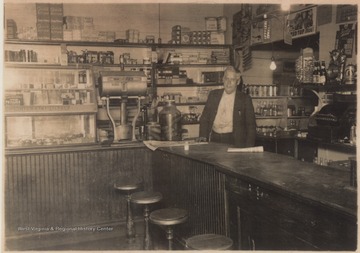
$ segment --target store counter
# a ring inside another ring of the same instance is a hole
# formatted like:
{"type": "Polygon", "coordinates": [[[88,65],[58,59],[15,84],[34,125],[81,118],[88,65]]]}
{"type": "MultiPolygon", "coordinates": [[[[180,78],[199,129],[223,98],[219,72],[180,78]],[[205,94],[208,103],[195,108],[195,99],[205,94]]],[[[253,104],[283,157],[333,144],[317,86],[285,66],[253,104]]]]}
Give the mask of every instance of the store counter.
{"type": "Polygon", "coordinates": [[[189,222],[178,230],[179,238],[186,238],[195,234],[204,233],[219,233],[232,237],[238,249],[289,250],[352,250],[356,247],[357,193],[356,189],[350,186],[350,174],[342,171],[297,160],[291,157],[267,152],[259,153],[227,153],[227,145],[215,144],[190,146],[188,152],[182,147],[162,148],[154,152],[153,161],[153,180],[154,188],[164,193],[164,205],[186,208],[190,212],[189,222]]]}

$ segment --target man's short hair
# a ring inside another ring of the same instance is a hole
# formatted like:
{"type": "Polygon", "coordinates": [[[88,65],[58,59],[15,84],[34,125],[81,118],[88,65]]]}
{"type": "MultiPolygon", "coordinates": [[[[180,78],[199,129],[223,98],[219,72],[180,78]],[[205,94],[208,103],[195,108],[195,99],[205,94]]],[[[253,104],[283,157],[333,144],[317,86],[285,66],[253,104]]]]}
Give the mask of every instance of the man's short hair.
{"type": "Polygon", "coordinates": [[[240,79],[241,77],[241,72],[236,69],[232,66],[227,66],[224,71],[224,75],[225,77],[227,73],[230,72],[235,73],[237,79],[240,79]]]}

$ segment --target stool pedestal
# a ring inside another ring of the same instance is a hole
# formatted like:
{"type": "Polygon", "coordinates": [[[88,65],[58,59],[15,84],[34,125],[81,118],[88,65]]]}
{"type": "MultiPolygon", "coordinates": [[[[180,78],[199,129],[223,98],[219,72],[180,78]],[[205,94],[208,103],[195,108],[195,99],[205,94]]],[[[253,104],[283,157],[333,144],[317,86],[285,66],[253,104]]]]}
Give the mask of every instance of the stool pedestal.
{"type": "Polygon", "coordinates": [[[188,214],[186,210],[175,208],[163,208],[165,209],[160,209],[152,212],[150,215],[150,221],[154,224],[159,225],[166,226],[166,237],[168,241],[168,250],[172,250],[173,246],[173,226],[179,224],[184,223],[187,219],[188,218],[188,214]]]}
{"type": "Polygon", "coordinates": [[[151,237],[149,231],[149,205],[152,204],[159,202],[162,198],[162,194],[158,192],[143,191],[141,192],[137,192],[132,194],[131,197],[131,202],[133,203],[140,204],[144,205],[144,213],[143,211],[144,219],[144,250],[148,250],[152,249],[152,242],[151,237]]]}
{"type": "Polygon", "coordinates": [[[137,181],[133,181],[122,179],[124,180],[120,180],[115,183],[114,184],[114,188],[124,194],[125,194],[127,208],[126,221],[126,236],[129,241],[132,241],[135,237],[136,235],[134,223],[132,215],[131,204],[130,200],[131,198],[131,194],[135,191],[141,188],[141,182],[137,181]]]}

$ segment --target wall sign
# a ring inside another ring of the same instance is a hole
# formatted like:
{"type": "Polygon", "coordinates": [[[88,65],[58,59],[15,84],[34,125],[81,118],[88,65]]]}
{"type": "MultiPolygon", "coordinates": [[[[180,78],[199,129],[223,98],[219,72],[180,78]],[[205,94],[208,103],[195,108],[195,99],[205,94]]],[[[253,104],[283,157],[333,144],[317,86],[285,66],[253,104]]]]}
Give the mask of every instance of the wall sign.
{"type": "Polygon", "coordinates": [[[353,46],[355,38],[355,35],[354,24],[350,23],[346,23],[348,24],[339,25],[339,31],[337,31],[336,36],[335,49],[343,50],[343,51],[347,57],[351,58],[352,56],[353,46]]]}
{"type": "Polygon", "coordinates": [[[252,8],[250,4],[241,4],[241,10],[235,14],[234,14],[233,18],[233,22],[232,26],[233,30],[233,45],[242,47],[250,44],[251,30],[251,28],[252,8]]]}
{"type": "Polygon", "coordinates": [[[293,39],[296,38],[310,35],[316,33],[316,7],[312,7],[312,8],[305,9],[297,12],[295,12],[285,16],[285,23],[288,28],[291,35],[293,39]]]}
{"type": "Polygon", "coordinates": [[[339,5],[337,6],[336,19],[336,23],[340,23],[344,22],[355,21],[357,20],[357,5],[339,5]]]}

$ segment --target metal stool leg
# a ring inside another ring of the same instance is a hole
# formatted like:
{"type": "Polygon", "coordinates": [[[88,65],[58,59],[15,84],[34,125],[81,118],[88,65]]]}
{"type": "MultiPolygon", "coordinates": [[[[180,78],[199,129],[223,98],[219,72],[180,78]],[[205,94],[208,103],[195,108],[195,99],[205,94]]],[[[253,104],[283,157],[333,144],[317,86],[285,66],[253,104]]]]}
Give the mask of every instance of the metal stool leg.
{"type": "Polygon", "coordinates": [[[145,227],[144,244],[144,250],[151,250],[152,248],[152,244],[151,237],[149,231],[149,209],[148,205],[145,205],[144,208],[144,215],[145,227]]]}
{"type": "Polygon", "coordinates": [[[168,240],[168,250],[172,250],[173,246],[172,248],[173,244],[173,228],[171,226],[167,226],[166,237],[168,240]]]}
{"type": "Polygon", "coordinates": [[[126,195],[127,207],[127,215],[126,222],[127,234],[127,238],[130,242],[131,241],[135,238],[136,231],[135,233],[135,228],[133,219],[132,215],[131,204],[130,199],[131,201],[131,195],[129,191],[126,195]]]}

